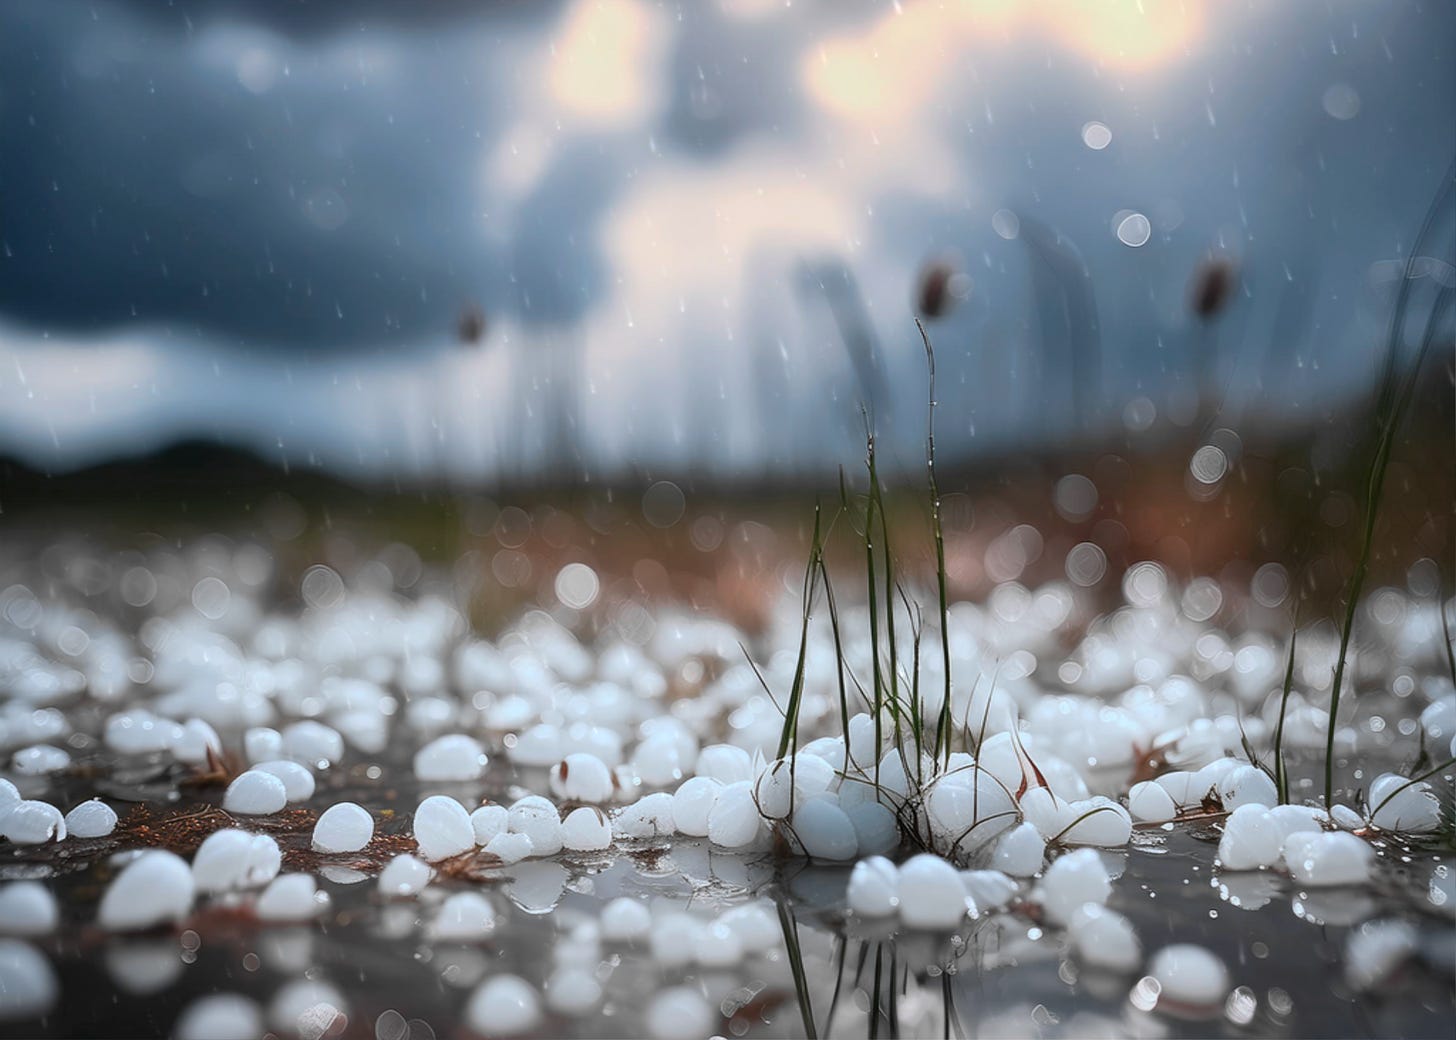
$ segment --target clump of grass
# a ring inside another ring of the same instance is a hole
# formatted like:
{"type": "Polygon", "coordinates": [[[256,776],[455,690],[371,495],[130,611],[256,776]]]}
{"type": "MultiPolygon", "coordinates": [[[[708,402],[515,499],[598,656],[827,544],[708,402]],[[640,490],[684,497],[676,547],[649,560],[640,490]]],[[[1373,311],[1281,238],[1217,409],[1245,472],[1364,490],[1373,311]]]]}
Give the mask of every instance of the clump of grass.
{"type": "Polygon", "coordinates": [[[1447,171],[1406,262],[1391,319],[1384,368],[1374,414],[1375,430],[1374,445],[1366,482],[1363,526],[1357,558],[1346,593],[1338,655],[1331,689],[1325,756],[1324,796],[1326,805],[1333,805],[1334,750],[1337,716],[1356,612],[1367,575],[1374,542],[1375,527],[1395,439],[1415,390],[1418,377],[1456,292],[1448,286],[1439,291],[1430,311],[1416,352],[1402,376],[1399,364],[1416,261],[1430,243],[1442,210],[1451,202],[1456,172],[1456,163],[1447,171]]]}
{"type": "MultiPolygon", "coordinates": [[[[941,702],[928,710],[921,681],[922,651],[927,633],[924,615],[898,577],[901,571],[892,540],[889,504],[879,471],[875,430],[865,411],[865,474],[868,486],[854,493],[841,472],[839,513],[827,518],[821,505],[816,505],[812,540],[803,583],[798,652],[791,687],[780,709],[783,715],[774,768],[794,769],[804,697],[811,620],[816,605],[824,603],[834,647],[840,728],[845,740],[844,778],[870,784],[895,815],[902,838],[914,846],[954,856],[977,829],[1005,819],[1006,813],[978,819],[962,834],[940,836],[951,841],[950,849],[940,848],[923,808],[931,787],[950,772],[951,756],[958,750],[978,751],[970,719],[956,720],[949,638],[949,587],[940,496],[935,463],[935,353],[924,324],[917,322],[925,352],[929,384],[926,455],[930,534],[933,545],[939,619],[941,702]],[[867,620],[863,635],[868,649],[867,675],[857,675],[846,659],[846,634],[826,557],[829,541],[841,517],[847,517],[863,559],[867,620]],[[874,762],[857,762],[849,744],[850,721],[857,711],[867,711],[873,721],[874,762]],[[908,790],[902,795],[883,783],[882,768],[896,756],[908,790]],[[897,616],[902,610],[910,625],[906,635],[897,616]]],[[[1034,765],[1024,758],[1022,768],[1031,770],[1026,784],[1046,784],[1034,765]]],[[[787,837],[793,838],[792,820],[780,820],[777,825],[787,837]]],[[[988,693],[981,723],[984,732],[992,700],[988,693]]],[[[773,699],[763,676],[749,659],[762,685],[773,699]]]]}
{"type": "Polygon", "coordinates": [[[1285,724],[1293,683],[1296,655],[1298,626],[1297,615],[1291,630],[1288,657],[1282,687],[1280,705],[1273,742],[1273,751],[1275,774],[1275,781],[1280,804],[1289,804],[1289,780],[1283,748],[1285,724]]]}

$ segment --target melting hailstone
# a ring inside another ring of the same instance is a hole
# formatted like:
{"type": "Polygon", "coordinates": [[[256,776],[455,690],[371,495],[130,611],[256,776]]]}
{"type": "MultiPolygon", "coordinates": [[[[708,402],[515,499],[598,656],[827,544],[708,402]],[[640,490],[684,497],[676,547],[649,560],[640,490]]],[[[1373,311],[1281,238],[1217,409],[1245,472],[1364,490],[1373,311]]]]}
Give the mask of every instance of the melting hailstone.
{"type": "Polygon", "coordinates": [[[413,831],[422,859],[434,862],[458,855],[475,847],[474,829],[469,815],[458,801],[447,796],[437,795],[425,798],[416,809],[413,820],[413,831]]]}
{"type": "Polygon", "coordinates": [[[271,773],[254,768],[244,772],[232,781],[224,794],[223,807],[226,812],[241,815],[269,815],[282,810],[287,803],[287,788],[282,780],[271,773]]]}
{"type": "Polygon", "coordinates": [[[173,1030],[174,1040],[251,1040],[266,1033],[261,1009],[256,1002],[244,996],[235,994],[213,994],[196,999],[183,1010],[173,1030]]]}
{"type": "Polygon", "coordinates": [[[312,849],[317,852],[330,853],[355,852],[363,849],[373,837],[374,823],[372,816],[358,804],[350,802],[340,802],[332,806],[321,814],[315,825],[311,842],[312,849]]]}
{"type": "Polygon", "coordinates": [[[542,1019],[540,999],[535,989],[522,978],[512,975],[498,975],[489,979],[476,989],[467,1002],[464,1013],[467,1026],[478,1034],[492,1036],[517,1036],[533,1030],[542,1019]]]}
{"type": "Polygon", "coordinates": [[[74,807],[65,817],[65,827],[72,836],[78,838],[96,838],[110,836],[118,821],[117,814],[110,806],[98,799],[93,798],[74,807]]]}
{"type": "Polygon", "coordinates": [[[224,828],[208,836],[195,854],[192,867],[193,878],[199,892],[210,893],[256,887],[269,883],[278,873],[281,866],[281,853],[276,841],[267,835],[251,834],[238,829],[224,828]]]}
{"type": "Polygon", "coordinates": [[[1159,999],[1195,1008],[1212,1007],[1222,1002],[1228,991],[1230,983],[1228,972],[1222,960],[1205,948],[1192,944],[1174,944],[1159,950],[1149,965],[1149,975],[1160,984],[1159,999]]]}
{"type": "Polygon", "coordinates": [[[966,917],[967,900],[961,879],[955,868],[939,857],[931,854],[919,854],[906,861],[899,870],[900,919],[909,927],[931,929],[947,929],[956,927],[966,917]]]}
{"type": "Polygon", "coordinates": [[[135,931],[182,919],[190,912],[195,894],[195,883],[191,868],[179,856],[163,850],[148,850],[130,862],[110,884],[99,903],[98,922],[102,928],[112,931],[135,931]]]}
{"type": "Polygon", "coordinates": [[[299,873],[281,875],[273,880],[261,894],[255,905],[255,914],[263,921],[293,922],[310,920],[329,905],[329,894],[318,890],[315,880],[311,875],[299,873]]]}
{"type": "Polygon", "coordinates": [[[428,782],[451,782],[476,780],[484,774],[489,758],[479,742],[464,734],[451,734],[439,737],[420,748],[416,753],[413,760],[414,773],[418,779],[428,782]]]}
{"type": "Polygon", "coordinates": [[[55,898],[46,886],[36,881],[17,881],[0,886],[0,934],[21,937],[30,937],[47,935],[55,931],[59,921],[59,909],[55,898]]]}
{"type": "Polygon", "coordinates": [[[378,879],[378,886],[381,893],[387,897],[408,897],[416,895],[428,885],[433,873],[429,865],[412,855],[402,854],[395,857],[385,866],[378,879]]]}

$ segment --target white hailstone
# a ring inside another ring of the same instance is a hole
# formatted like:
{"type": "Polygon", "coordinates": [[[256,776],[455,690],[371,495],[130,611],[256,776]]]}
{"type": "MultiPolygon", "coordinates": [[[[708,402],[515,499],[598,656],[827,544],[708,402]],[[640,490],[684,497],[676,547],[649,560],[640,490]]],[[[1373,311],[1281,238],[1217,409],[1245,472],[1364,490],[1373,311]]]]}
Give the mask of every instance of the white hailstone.
{"type": "Polygon", "coordinates": [[[213,756],[221,755],[223,744],[215,729],[206,721],[195,717],[182,724],[180,731],[171,746],[172,754],[177,761],[189,764],[205,764],[208,760],[210,752],[213,756]]]}
{"type": "Polygon", "coordinates": [[[602,952],[601,931],[598,924],[591,920],[584,920],[572,927],[569,933],[553,949],[554,962],[559,966],[572,966],[594,969],[600,964],[602,952]]]}
{"type": "Polygon", "coordinates": [[[614,800],[625,801],[636,801],[642,795],[642,778],[632,771],[632,766],[626,765],[618,765],[612,767],[612,783],[617,792],[613,796],[614,800]]]}
{"type": "Polygon", "coordinates": [[[277,760],[283,756],[283,737],[276,729],[265,727],[255,727],[247,730],[244,735],[243,741],[245,758],[251,763],[256,763],[277,760]]]}
{"type": "Polygon", "coordinates": [[[15,936],[39,936],[49,934],[55,930],[59,921],[59,909],[55,898],[47,887],[35,881],[19,881],[0,886],[0,934],[15,936]]]}
{"type": "Polygon", "coordinates": [[[282,810],[287,803],[287,790],[283,781],[273,774],[256,769],[249,769],[238,776],[228,785],[223,800],[223,807],[227,812],[243,815],[268,815],[282,810]]]}
{"type": "Polygon", "coordinates": [[[1197,773],[1185,771],[1171,771],[1158,777],[1153,781],[1167,792],[1176,806],[1181,809],[1197,806],[1208,791],[1198,789],[1197,773]]]}
{"type": "Polygon", "coordinates": [[[538,856],[550,856],[560,851],[563,846],[561,831],[561,820],[558,808],[545,797],[531,795],[518,800],[511,807],[509,813],[509,827],[511,832],[525,835],[530,838],[532,845],[532,854],[538,856]]]}
{"type": "Polygon", "coordinates": [[[602,988],[590,970],[584,967],[566,966],[557,969],[548,979],[545,989],[545,1001],[548,1008],[554,1012],[571,1017],[579,1017],[591,1013],[601,1002],[603,994],[602,988]]]}
{"type": "Polygon", "coordinates": [[[1373,990],[1386,980],[1399,966],[1417,951],[1419,944],[1418,933],[1409,923],[1395,920],[1367,922],[1350,931],[1346,944],[1344,961],[1346,978],[1352,989],[1361,992],[1373,990]]]}
{"type": "Polygon", "coordinates": [[[332,720],[342,739],[350,745],[368,754],[380,754],[389,744],[389,716],[375,709],[357,709],[335,716],[332,720]]]}
{"type": "Polygon", "coordinates": [[[919,854],[902,864],[899,870],[900,919],[910,928],[947,929],[956,927],[964,920],[968,909],[964,888],[957,870],[944,859],[930,854],[919,854]]]}
{"type": "Polygon", "coordinates": [[[164,751],[171,748],[181,734],[181,726],[172,720],[160,718],[144,709],[119,713],[108,718],[104,730],[104,741],[108,747],[123,754],[148,754],[164,751]]]}
{"type": "Polygon", "coordinates": [[[696,959],[700,966],[709,969],[722,969],[734,967],[742,960],[744,953],[742,941],[738,933],[729,925],[719,920],[711,922],[704,928],[697,952],[696,959]]]}
{"type": "Polygon", "coordinates": [[[753,791],[759,812],[768,819],[775,820],[787,818],[792,810],[795,791],[790,759],[782,758],[770,763],[754,782],[753,791]]]}
{"type": "Polygon", "coordinates": [[[944,847],[964,857],[993,841],[1020,821],[1021,813],[1015,800],[1003,784],[986,769],[970,768],[947,774],[934,783],[927,799],[927,809],[935,836],[944,847]]]}
{"type": "Polygon", "coordinates": [[[611,800],[614,793],[613,774],[603,761],[594,755],[585,753],[574,753],[568,755],[551,770],[549,778],[552,793],[563,800],[593,804],[601,804],[611,800]]]}
{"type": "Polygon", "coordinates": [[[887,807],[876,802],[868,802],[845,807],[842,798],[841,803],[855,831],[859,855],[883,855],[892,851],[899,845],[900,839],[898,824],[894,813],[887,807]]]}
{"type": "Polygon", "coordinates": [[[1046,843],[1034,824],[1027,822],[1018,825],[1000,837],[996,845],[992,858],[991,866],[1013,877],[1032,877],[1041,870],[1045,858],[1046,843]]]}
{"type": "Polygon", "coordinates": [[[647,936],[651,928],[651,914],[646,905],[638,900],[627,897],[619,897],[612,900],[603,907],[600,920],[602,936],[609,941],[624,942],[639,940],[647,936]]]}
{"type": "Polygon", "coordinates": [[[1310,886],[1333,886],[1361,884],[1369,880],[1374,860],[1374,852],[1363,840],[1347,832],[1338,831],[1330,833],[1295,833],[1286,840],[1283,855],[1286,866],[1296,881],[1310,886]]]}
{"type": "Polygon", "coordinates": [[[1060,798],[1047,787],[1036,787],[1028,790],[1020,797],[1019,807],[1026,821],[1033,824],[1046,841],[1060,840],[1075,818],[1071,804],[1060,798]]]}
{"type": "Polygon", "coordinates": [[[451,782],[476,780],[484,774],[489,759],[482,745],[476,739],[464,734],[447,734],[427,743],[416,752],[413,761],[414,775],[420,780],[428,782],[451,782]]]}
{"type": "Polygon", "coordinates": [[[235,994],[214,994],[194,1000],[181,1013],[172,1033],[174,1040],[252,1040],[266,1032],[261,1009],[256,1002],[244,996],[235,994]]]}
{"type": "Polygon", "coordinates": [[[274,996],[268,1007],[268,1019],[272,1029],[283,1035],[312,1040],[341,1032],[347,1022],[347,1005],[339,991],[329,984],[305,979],[298,979],[284,985],[274,996]]]}
{"type": "Polygon", "coordinates": [[[719,1018],[705,997],[685,985],[662,989],[652,999],[648,1007],[646,1018],[647,1033],[655,1040],[692,1040],[712,1034],[719,1018]]]}
{"type": "MultiPolygon", "coordinates": [[[[880,751],[876,744],[875,721],[868,713],[858,713],[850,718],[848,729],[848,757],[850,766],[858,766],[860,770],[867,773],[871,772],[880,751]]],[[[894,732],[892,726],[881,726],[881,737],[887,733],[894,732]]]]}
{"type": "Polygon", "coordinates": [[[859,916],[875,918],[893,915],[897,912],[899,905],[899,872],[895,865],[883,856],[872,856],[857,863],[851,872],[846,893],[847,902],[851,912],[859,916]]]}
{"type": "Polygon", "coordinates": [[[1286,836],[1281,826],[1263,806],[1248,804],[1237,807],[1225,820],[1217,854],[1218,863],[1224,870],[1239,871],[1270,867],[1278,864],[1286,836]]]}
{"type": "Polygon", "coordinates": [[[641,798],[617,812],[613,820],[614,833],[620,838],[635,840],[644,840],[669,836],[675,832],[674,807],[674,796],[666,792],[657,792],[641,798]]]}
{"type": "Polygon", "coordinates": [[[744,781],[724,786],[709,815],[708,838],[714,844],[726,848],[741,848],[752,844],[758,835],[762,820],[754,800],[752,783],[744,781]]]}
{"type": "Polygon", "coordinates": [[[978,767],[989,773],[1010,789],[1019,789],[1026,771],[1023,764],[1023,753],[1009,731],[993,734],[982,742],[975,757],[978,767]]]}
{"type": "Polygon", "coordinates": [[[302,872],[277,876],[262,892],[255,903],[255,914],[260,920],[279,922],[293,922],[310,920],[328,906],[330,901],[327,893],[319,890],[313,877],[302,872]]]}
{"type": "Polygon", "coordinates": [[[1307,832],[1315,833],[1323,831],[1329,822],[1329,816],[1323,809],[1307,806],[1287,804],[1275,806],[1268,811],[1269,820],[1280,830],[1283,840],[1296,833],[1307,832]]]}
{"type": "Polygon", "coordinates": [[[498,858],[503,865],[511,865],[532,856],[535,848],[529,835],[515,832],[501,832],[494,836],[482,847],[484,851],[498,858]]]}
{"type": "Polygon", "coordinates": [[[194,883],[199,892],[210,893],[255,887],[266,884],[276,877],[281,867],[281,853],[275,840],[267,835],[251,834],[238,829],[224,828],[209,835],[197,850],[192,865],[194,883]]]}
{"type": "Polygon", "coordinates": [[[508,832],[509,810],[501,805],[491,804],[481,806],[471,812],[470,817],[476,845],[485,846],[498,835],[508,832]]]}
{"type": "Polygon", "coordinates": [[[678,832],[691,837],[706,837],[708,832],[708,819],[723,784],[716,779],[700,775],[687,779],[672,796],[672,816],[674,827],[678,832]]]}
{"type": "Polygon", "coordinates": [[[752,760],[748,752],[742,748],[726,744],[717,744],[703,748],[698,757],[696,765],[697,777],[713,779],[724,785],[731,783],[753,779],[753,769],[752,760]]]}
{"type": "Polygon", "coordinates": [[[1174,819],[1179,809],[1166,788],[1155,781],[1144,781],[1133,785],[1128,795],[1128,811],[1136,822],[1159,823],[1174,819]]]}
{"type": "Polygon", "coordinates": [[[439,734],[453,723],[456,717],[456,704],[444,697],[428,696],[410,700],[405,709],[404,718],[411,729],[423,736],[431,736],[439,734]]]}
{"type": "Polygon", "coordinates": [[[183,859],[167,851],[149,850],[132,860],[109,885],[100,902],[97,921],[102,928],[111,931],[133,931],[146,929],[162,923],[179,921],[190,912],[195,894],[195,883],[191,869],[183,859]]]}
{"type": "MultiPolygon", "coordinates": [[[[519,734],[514,745],[508,749],[507,754],[514,763],[522,765],[549,766],[562,760],[563,739],[559,726],[547,723],[540,723],[519,734]]],[[[504,727],[492,726],[492,728],[510,728],[504,727]]]]}
{"type": "Polygon", "coordinates": [[[935,772],[935,764],[927,753],[922,753],[917,767],[913,748],[903,751],[892,746],[883,756],[879,765],[879,787],[890,794],[897,802],[908,798],[913,785],[912,778],[931,777],[935,772]]]}
{"type": "Polygon", "coordinates": [[[1073,950],[1081,961],[1089,966],[1116,972],[1131,972],[1139,966],[1142,956],[1141,945],[1130,921],[1124,916],[1097,903],[1087,903],[1075,910],[1067,927],[1073,950]]]}
{"type": "Polygon", "coordinates": [[[475,847],[474,830],[468,813],[458,801],[448,796],[436,795],[425,798],[418,806],[413,816],[413,832],[421,856],[426,860],[433,862],[461,854],[475,847]]]}
{"type": "Polygon", "coordinates": [[[55,1003],[60,991],[55,974],[48,960],[29,943],[14,939],[0,939],[0,1022],[38,1017],[47,1013],[55,1003]]]}
{"type": "Polygon", "coordinates": [[[857,834],[851,820],[831,795],[820,795],[801,802],[794,811],[791,825],[806,855],[812,858],[835,861],[853,860],[858,850],[857,834]]]}
{"type": "Polygon", "coordinates": [[[652,958],[661,966],[670,968],[684,966],[696,960],[706,929],[704,922],[690,914],[682,912],[669,912],[654,919],[649,935],[649,945],[652,958]]]}
{"type": "Polygon", "coordinates": [[[1419,717],[1419,721],[1427,739],[1439,747],[1444,739],[1456,736],[1456,695],[1448,695],[1432,702],[1424,709],[1419,717]]]}
{"type": "Polygon", "coordinates": [[[71,763],[71,755],[63,749],[50,745],[34,745],[16,751],[12,758],[13,768],[17,774],[35,776],[46,775],[66,769],[71,763]]]}
{"type": "Polygon", "coordinates": [[[430,930],[431,936],[435,941],[465,943],[474,942],[489,937],[497,927],[496,914],[490,902],[477,892],[466,891],[452,894],[441,906],[430,930]]]}
{"type": "Polygon", "coordinates": [[[21,800],[20,794],[14,783],[0,776],[0,815],[6,810],[14,806],[21,800]]]}
{"type": "Polygon", "coordinates": [[[1353,809],[1343,804],[1336,804],[1329,811],[1330,820],[1340,829],[1346,831],[1353,831],[1362,829],[1365,825],[1365,821],[1361,815],[1353,809]]]}
{"type": "Polygon", "coordinates": [[[635,749],[631,759],[632,768],[645,784],[652,787],[662,787],[670,785],[681,779],[687,772],[679,742],[673,734],[658,733],[642,741],[635,749]]]}
{"type": "Polygon", "coordinates": [[[796,800],[805,799],[833,790],[837,786],[838,776],[834,767],[825,758],[802,749],[793,759],[791,772],[793,780],[796,800]]]}
{"type": "Polygon", "coordinates": [[[606,850],[611,844],[611,825],[605,812],[593,806],[582,806],[568,814],[561,824],[561,837],[564,849],[581,852],[606,850]]]}
{"type": "Polygon", "coordinates": [[[409,854],[400,854],[393,858],[380,873],[378,880],[378,886],[381,893],[388,897],[409,897],[419,894],[429,883],[433,873],[432,869],[428,864],[409,854]]]}
{"type": "Polygon", "coordinates": [[[173,1040],[252,1040],[265,1034],[264,1015],[258,1003],[236,993],[214,993],[191,1002],[182,1012],[172,1029],[173,1040]]]}
{"type": "Polygon", "coordinates": [[[1105,904],[1112,891],[1110,879],[1098,852],[1085,848],[1061,856],[1047,869],[1034,894],[1034,898],[1041,904],[1050,923],[1066,925],[1078,909],[1087,903],[1105,904]]]}
{"type": "Polygon", "coordinates": [[[1246,767],[1247,763],[1238,759],[1223,757],[1206,764],[1195,772],[1189,784],[1189,792],[1191,796],[1191,803],[1195,804],[1211,793],[1219,795],[1221,786],[1232,772],[1246,767]]]}
{"type": "Polygon", "coordinates": [[[1124,845],[1130,840],[1132,827],[1131,818],[1127,810],[1117,803],[1103,796],[1094,796],[1088,799],[1068,803],[1071,819],[1060,838],[1065,845],[1093,845],[1103,847],[1115,847],[1124,845]]]}
{"type": "Polygon", "coordinates": [[[799,749],[800,754],[817,757],[825,761],[831,768],[831,773],[838,774],[845,770],[847,751],[847,742],[843,736],[824,736],[811,741],[799,749]]]}
{"type": "Polygon", "coordinates": [[[118,820],[117,814],[110,806],[98,799],[91,799],[76,806],[64,817],[64,824],[69,834],[76,838],[96,838],[108,836],[113,832],[118,820]]]}
{"type": "Polygon", "coordinates": [[[64,818],[56,807],[46,802],[37,800],[20,800],[0,815],[0,835],[17,845],[31,845],[63,840],[68,835],[64,818]]]}
{"type": "Polygon", "coordinates": [[[468,1027],[475,1032],[484,1035],[505,1037],[520,1035],[534,1030],[542,1018],[540,999],[535,989],[522,978],[512,975],[497,975],[484,982],[470,997],[465,1008],[465,1020],[468,1027]]]}
{"type": "Polygon", "coordinates": [[[343,757],[344,745],[342,735],[333,728],[313,720],[302,720],[286,727],[281,733],[282,757],[292,759],[307,765],[311,768],[324,769],[336,763],[343,757]]]}
{"type": "Polygon", "coordinates": [[[257,763],[251,770],[271,774],[281,781],[284,787],[286,802],[291,803],[303,802],[312,797],[316,787],[316,782],[313,774],[305,765],[285,758],[257,763]]]}
{"type": "Polygon", "coordinates": [[[1386,773],[1377,778],[1371,785],[1367,801],[1371,807],[1370,824],[1381,829],[1409,833],[1430,833],[1439,829],[1441,824],[1441,804],[1430,784],[1423,781],[1414,783],[1398,774],[1386,773]]]}
{"type": "Polygon", "coordinates": [[[743,949],[746,953],[764,953],[778,947],[783,937],[780,923],[776,913],[772,911],[761,901],[736,906],[720,915],[717,922],[732,929],[738,936],[743,949]]]}
{"type": "Polygon", "coordinates": [[[1256,804],[1266,808],[1278,803],[1278,792],[1273,780],[1264,770],[1252,765],[1242,765],[1228,771],[1218,784],[1218,793],[1225,809],[1231,810],[1242,805],[1256,804]]]}
{"type": "Polygon", "coordinates": [[[1018,883],[1000,870],[969,870],[960,872],[963,888],[973,907],[973,914],[979,915],[1008,906],[1014,898],[1018,890],[1018,883]]]}
{"type": "Polygon", "coordinates": [[[373,837],[374,827],[373,817],[358,804],[350,802],[340,802],[325,810],[316,822],[311,841],[313,851],[324,853],[356,852],[363,849],[373,837]]]}
{"type": "Polygon", "coordinates": [[[1227,969],[1221,959],[1205,948],[1192,944],[1175,944],[1163,948],[1153,957],[1147,973],[1160,984],[1159,999],[1195,1008],[1213,1007],[1223,1001],[1229,989],[1230,982],[1227,969]]]}
{"type": "Polygon", "coordinates": [[[1088,797],[1089,791],[1081,775],[1074,766],[1054,756],[1043,754],[1038,756],[1036,762],[1047,782],[1048,786],[1062,798],[1069,800],[1079,800],[1088,797]]]}

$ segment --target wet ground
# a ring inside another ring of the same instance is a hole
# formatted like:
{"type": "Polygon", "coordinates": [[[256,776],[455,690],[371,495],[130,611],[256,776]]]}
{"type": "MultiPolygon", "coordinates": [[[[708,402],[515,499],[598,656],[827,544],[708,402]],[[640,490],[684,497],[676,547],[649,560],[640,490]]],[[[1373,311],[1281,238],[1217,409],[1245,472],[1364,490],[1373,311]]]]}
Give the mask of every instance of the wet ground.
{"type": "Polygon", "coordinates": [[[448,864],[420,898],[400,901],[382,899],[373,878],[387,858],[412,845],[404,822],[423,794],[510,797],[515,776],[498,759],[485,783],[420,786],[402,761],[351,758],[320,778],[319,790],[305,807],[240,825],[274,834],[284,850],[284,870],[314,871],[333,903],[313,924],[269,926],[251,916],[249,896],[212,898],[177,928],[133,936],[106,935],[94,926],[96,906],[117,851],[155,842],[185,854],[228,818],[219,809],[221,787],[191,787],[184,767],[145,758],[113,766],[110,751],[81,751],[57,801],[69,804],[94,787],[97,766],[111,775],[104,787],[123,817],[112,838],[26,848],[0,846],[0,879],[43,878],[59,895],[64,923],[55,936],[37,942],[56,969],[62,998],[44,1018],[0,1023],[2,1036],[166,1036],[187,1004],[213,992],[243,993],[267,1008],[283,986],[302,977],[333,986],[343,998],[348,1022],[335,1021],[329,1034],[407,1040],[463,1035],[462,1008],[472,989],[488,976],[509,971],[541,985],[577,924],[595,920],[608,899],[629,894],[707,914],[760,899],[779,929],[765,948],[724,969],[666,966],[643,943],[605,943],[596,973],[606,995],[600,1012],[577,1019],[551,1015],[533,1036],[644,1036],[650,1000],[667,985],[699,986],[719,1014],[716,1030],[730,1036],[806,1036],[808,1016],[819,1036],[1449,1036],[1456,937],[1438,875],[1453,869],[1450,854],[1386,847],[1374,888],[1302,891],[1271,871],[1220,876],[1213,867],[1217,821],[1141,829],[1127,850],[1100,853],[1117,878],[1110,905],[1132,920],[1147,954],[1171,942],[1200,943],[1225,961],[1234,988],[1222,1006],[1197,1012],[1157,1007],[1138,976],[1082,970],[1030,904],[974,921],[954,935],[899,932],[847,918],[842,905],[849,870],[763,854],[745,858],[687,838],[499,867],[483,857],[448,864]],[[1392,916],[1417,924],[1420,953],[1375,992],[1355,993],[1345,980],[1342,956],[1349,928],[1367,920],[1392,916]],[[445,895],[468,886],[488,893],[501,920],[491,939],[473,946],[435,943],[424,928],[445,895]],[[365,853],[320,857],[307,849],[314,812],[346,796],[370,807],[381,823],[365,853]],[[796,959],[803,969],[804,1009],[793,977],[796,959]]]}

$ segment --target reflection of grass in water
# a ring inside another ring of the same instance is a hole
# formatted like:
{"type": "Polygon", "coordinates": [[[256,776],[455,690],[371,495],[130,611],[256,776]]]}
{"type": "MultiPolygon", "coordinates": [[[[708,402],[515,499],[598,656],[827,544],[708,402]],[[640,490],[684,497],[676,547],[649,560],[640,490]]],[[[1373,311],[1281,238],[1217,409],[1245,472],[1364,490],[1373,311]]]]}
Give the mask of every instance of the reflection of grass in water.
{"type": "Polygon", "coordinates": [[[781,897],[777,902],[778,915],[789,960],[801,1016],[807,1037],[813,1040],[817,1038],[811,1001],[801,948],[798,939],[797,923],[781,897]]]}

